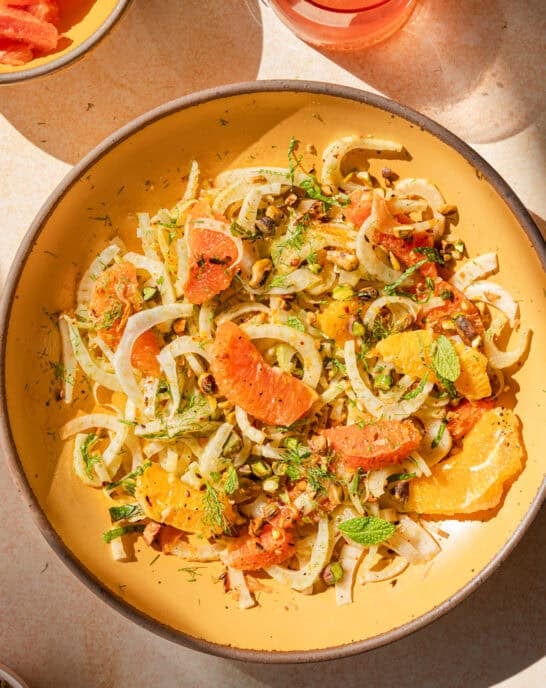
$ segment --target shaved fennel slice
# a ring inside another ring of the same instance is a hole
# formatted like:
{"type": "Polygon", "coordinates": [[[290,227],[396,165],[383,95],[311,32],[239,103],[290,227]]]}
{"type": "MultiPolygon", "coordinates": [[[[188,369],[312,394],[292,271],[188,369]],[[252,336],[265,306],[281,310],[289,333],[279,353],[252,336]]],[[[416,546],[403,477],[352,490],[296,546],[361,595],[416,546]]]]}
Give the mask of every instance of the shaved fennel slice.
{"type": "Polygon", "coordinates": [[[451,435],[445,424],[445,420],[435,419],[428,421],[424,421],[425,431],[422,437],[419,452],[429,467],[433,466],[446,456],[452,448],[452,440],[451,435]]]}
{"type": "Polygon", "coordinates": [[[263,183],[257,184],[247,180],[239,180],[234,182],[219,192],[213,202],[212,206],[212,210],[218,213],[225,214],[230,205],[245,199],[251,190],[255,188],[259,189],[262,195],[271,195],[275,196],[281,193],[281,183],[263,183]]]}
{"type": "Polygon", "coordinates": [[[235,320],[241,316],[253,312],[260,312],[268,314],[270,313],[270,308],[264,304],[249,301],[233,307],[223,312],[215,318],[217,324],[219,325],[224,322],[228,321],[235,320]]]}
{"type": "Polygon", "coordinates": [[[313,546],[310,560],[306,565],[299,570],[295,571],[276,565],[266,568],[266,572],[274,579],[281,584],[290,586],[293,590],[302,591],[314,584],[328,560],[331,550],[331,540],[329,523],[328,518],[320,518],[318,525],[317,534],[313,546]]]}
{"type": "Polygon", "coordinates": [[[228,576],[230,588],[238,593],[238,604],[241,609],[247,609],[255,606],[256,602],[248,588],[243,571],[238,570],[231,567],[227,567],[228,576]]]}
{"type": "Polygon", "coordinates": [[[362,137],[354,135],[341,138],[334,141],[326,148],[323,154],[323,163],[321,177],[321,183],[337,187],[345,187],[343,180],[343,175],[341,168],[344,157],[350,152],[356,150],[363,150],[378,154],[383,151],[389,151],[400,153],[403,151],[403,146],[396,142],[380,139],[373,137],[362,137]]]}
{"type": "Polygon", "coordinates": [[[144,253],[148,258],[157,262],[160,262],[160,258],[157,252],[155,244],[156,240],[155,230],[151,223],[150,217],[148,213],[137,213],[138,225],[136,235],[140,239],[144,253]]]}
{"type": "Polygon", "coordinates": [[[192,160],[188,177],[187,185],[181,200],[177,205],[181,205],[188,201],[192,199],[196,196],[198,188],[199,174],[200,171],[198,162],[196,160],[192,160]]]}
{"type": "Polygon", "coordinates": [[[360,265],[360,272],[366,275],[386,283],[394,282],[399,279],[402,273],[392,268],[381,261],[376,254],[372,243],[368,237],[377,223],[378,219],[375,210],[375,204],[372,204],[372,213],[362,224],[358,232],[356,242],[356,252],[360,265]]]}
{"type": "Polygon", "coordinates": [[[122,391],[122,386],[115,374],[107,372],[93,360],[83,342],[78,328],[72,320],[66,316],[62,316],[67,324],[69,332],[70,340],[75,357],[86,376],[104,387],[113,391],[122,391]]]}
{"type": "Polygon", "coordinates": [[[265,433],[252,426],[246,412],[239,406],[235,406],[235,415],[237,423],[243,435],[249,438],[252,442],[261,444],[265,441],[266,437],[265,433]]]}
{"type": "Polygon", "coordinates": [[[175,303],[155,307],[135,314],[129,317],[126,326],[114,357],[114,367],[122,390],[138,409],[143,409],[145,404],[142,393],[134,376],[131,361],[131,354],[134,343],[141,334],[165,321],[188,317],[191,315],[193,307],[188,304],[175,303]]]}
{"type": "Polygon", "coordinates": [[[498,261],[496,252],[491,252],[477,256],[469,260],[453,274],[449,281],[458,289],[463,291],[472,283],[480,278],[498,270],[498,261]]]}
{"type": "Polygon", "coordinates": [[[289,273],[280,276],[282,283],[277,286],[272,287],[267,290],[268,295],[277,295],[295,293],[308,289],[321,282],[320,277],[311,272],[308,268],[299,268],[289,273]]]}
{"type": "Polygon", "coordinates": [[[321,393],[320,398],[323,404],[329,404],[337,398],[342,394],[346,392],[350,385],[347,381],[338,378],[332,380],[327,388],[321,393]]]}
{"type": "Polygon", "coordinates": [[[103,482],[109,482],[110,476],[103,463],[102,457],[98,456],[93,458],[94,462],[90,471],[84,460],[82,450],[84,444],[87,438],[87,434],[83,433],[77,433],[75,437],[73,452],[73,466],[76,474],[84,484],[94,487],[101,487],[103,482]]]}
{"type": "Polygon", "coordinates": [[[211,473],[218,472],[221,466],[222,460],[221,452],[231,433],[234,427],[231,423],[223,423],[211,437],[206,444],[199,460],[199,466],[200,472],[203,477],[208,478],[211,473]]]}
{"type": "Polygon", "coordinates": [[[502,311],[507,317],[511,327],[515,327],[518,311],[518,305],[509,292],[498,284],[486,280],[474,281],[464,291],[465,296],[471,300],[475,300],[482,301],[502,311]]]}
{"type": "Polygon", "coordinates": [[[160,293],[164,304],[175,303],[175,296],[173,288],[165,266],[163,262],[150,259],[137,253],[130,252],[124,255],[124,260],[133,264],[138,269],[148,272],[160,293]]]}
{"type": "Polygon", "coordinates": [[[121,461],[121,457],[120,453],[128,434],[128,426],[120,422],[117,417],[109,414],[97,413],[91,413],[71,420],[61,427],[59,435],[62,441],[73,435],[92,428],[106,429],[114,434],[107,448],[102,454],[102,462],[110,478],[114,476],[118,469],[121,461]]]}
{"type": "Polygon", "coordinates": [[[199,309],[198,322],[198,328],[200,336],[208,339],[212,339],[212,328],[214,317],[215,305],[209,302],[201,305],[199,309]]]}
{"type": "Polygon", "coordinates": [[[77,369],[77,361],[71,341],[69,325],[70,321],[65,315],[61,315],[58,322],[61,341],[62,361],[63,399],[64,403],[68,404],[72,402],[77,369]]]}
{"type": "Polygon", "coordinates": [[[291,174],[289,169],[284,167],[274,167],[276,166],[265,167],[253,166],[255,167],[237,168],[223,171],[214,179],[214,186],[223,188],[237,182],[243,181],[250,182],[254,179],[264,179],[267,184],[275,183],[285,185],[291,185],[291,174]]]}
{"type": "Polygon", "coordinates": [[[114,259],[124,247],[123,242],[117,238],[112,244],[108,246],[95,257],[82,277],[78,288],[77,297],[78,306],[89,303],[92,295],[94,284],[99,275],[111,264],[114,259]]]}
{"type": "MultiPolygon", "coordinates": [[[[201,343],[198,342],[190,336],[179,336],[163,348],[157,357],[161,367],[164,372],[170,391],[172,401],[171,406],[171,418],[180,405],[181,395],[176,366],[176,358],[184,354],[189,359],[189,354],[197,354],[209,362],[210,360],[210,355],[201,343]]],[[[198,375],[204,371],[201,367],[198,375]]]]}
{"type": "Polygon", "coordinates": [[[176,241],[177,271],[175,283],[175,293],[178,298],[182,297],[184,293],[184,287],[187,281],[189,272],[189,261],[187,244],[185,239],[181,238],[176,241]]]}
{"type": "Polygon", "coordinates": [[[397,194],[408,196],[417,196],[426,200],[432,211],[434,219],[436,223],[433,228],[434,239],[439,239],[443,234],[445,230],[445,217],[439,212],[439,208],[445,203],[444,199],[441,193],[435,185],[426,179],[406,178],[399,181],[395,184],[395,190],[397,194]]]}
{"type": "Polygon", "coordinates": [[[368,583],[379,582],[393,578],[399,575],[408,567],[409,563],[404,557],[398,555],[391,560],[389,564],[388,564],[378,571],[375,571],[368,569],[362,572],[359,578],[361,583],[368,583]]]}
{"type": "Polygon", "coordinates": [[[527,350],[530,338],[531,331],[528,329],[522,329],[517,334],[518,339],[513,349],[506,351],[501,351],[496,345],[494,341],[495,336],[501,332],[493,327],[486,334],[484,341],[484,351],[488,359],[489,364],[496,369],[504,369],[513,366],[523,358],[527,350]]]}
{"type": "Polygon", "coordinates": [[[408,298],[394,295],[395,296],[383,296],[378,298],[371,303],[364,316],[363,321],[364,325],[368,328],[372,326],[375,319],[379,314],[383,307],[397,306],[401,306],[407,311],[414,321],[419,313],[420,305],[408,298]]]}
{"type": "Polygon", "coordinates": [[[368,412],[377,418],[384,418],[388,420],[395,419],[401,420],[415,413],[425,401],[433,388],[433,382],[427,380],[421,392],[411,399],[402,399],[389,403],[385,403],[374,395],[362,379],[358,367],[354,340],[348,340],[344,347],[346,369],[352,387],[357,397],[364,405],[368,412]]]}
{"type": "Polygon", "coordinates": [[[243,324],[242,329],[250,339],[273,339],[284,342],[295,349],[298,352],[302,359],[304,371],[302,379],[303,382],[313,388],[317,387],[322,371],[322,361],[318,352],[315,347],[314,340],[311,336],[298,331],[287,325],[265,324],[261,325],[243,324]]]}
{"type": "Polygon", "coordinates": [[[259,187],[252,187],[246,194],[243,200],[237,221],[240,226],[250,234],[254,234],[255,230],[254,226],[256,221],[258,208],[264,191],[259,187]]]}
{"type": "Polygon", "coordinates": [[[433,558],[440,552],[440,547],[436,541],[428,531],[421,525],[405,514],[401,514],[397,529],[393,536],[386,543],[387,546],[395,551],[406,559],[411,563],[418,563],[430,561],[433,558]]]}
{"type": "Polygon", "coordinates": [[[353,602],[353,587],[357,568],[364,551],[363,547],[356,544],[344,544],[340,552],[339,561],[343,569],[343,578],[335,583],[335,587],[336,605],[341,606],[353,602]]]}

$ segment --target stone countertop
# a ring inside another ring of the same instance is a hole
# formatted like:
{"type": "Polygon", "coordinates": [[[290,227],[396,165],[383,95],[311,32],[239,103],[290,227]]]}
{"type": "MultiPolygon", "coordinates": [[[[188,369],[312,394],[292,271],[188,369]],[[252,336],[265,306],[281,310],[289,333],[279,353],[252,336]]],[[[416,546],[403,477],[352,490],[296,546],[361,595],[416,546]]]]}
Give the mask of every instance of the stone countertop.
{"type": "MultiPolygon", "coordinates": [[[[543,1],[422,0],[408,24],[388,42],[358,54],[338,54],[316,50],[299,41],[259,0],[136,0],[115,31],[83,60],[51,76],[0,88],[0,216],[0,286],[4,281],[17,247],[38,209],[72,165],[111,132],[152,107],[185,94],[226,83],[279,78],[305,79],[349,85],[380,93],[408,105],[437,120],[470,144],[511,184],[544,233],[546,225],[545,162],[546,154],[544,12],[543,1]]],[[[282,688],[321,684],[352,687],[368,684],[388,688],[399,685],[423,688],[537,688],[546,684],[545,625],[546,515],[543,511],[508,560],[468,599],[432,625],[392,645],[356,657],[320,664],[273,666],[246,664],[203,655],[162,640],[121,617],[72,576],[44,542],[4,467],[0,481],[0,577],[0,660],[14,669],[34,688],[115,688],[123,686],[202,687],[214,685],[282,688]]]]}

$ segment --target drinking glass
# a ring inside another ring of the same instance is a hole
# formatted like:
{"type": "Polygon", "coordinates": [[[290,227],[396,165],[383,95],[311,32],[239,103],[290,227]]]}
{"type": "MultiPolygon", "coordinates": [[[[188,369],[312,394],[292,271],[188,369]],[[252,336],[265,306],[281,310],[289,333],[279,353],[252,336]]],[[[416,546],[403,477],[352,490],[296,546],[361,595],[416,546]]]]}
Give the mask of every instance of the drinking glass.
{"type": "Polygon", "coordinates": [[[334,50],[355,50],[369,47],[383,41],[397,31],[408,19],[418,0],[267,0],[280,19],[303,40],[313,45],[334,50]]]}

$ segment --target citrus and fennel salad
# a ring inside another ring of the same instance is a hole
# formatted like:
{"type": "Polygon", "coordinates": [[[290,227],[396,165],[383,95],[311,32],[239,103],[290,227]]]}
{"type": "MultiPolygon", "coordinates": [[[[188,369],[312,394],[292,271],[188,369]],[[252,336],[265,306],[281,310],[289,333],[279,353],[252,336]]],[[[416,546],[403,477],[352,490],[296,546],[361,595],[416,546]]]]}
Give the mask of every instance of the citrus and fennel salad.
{"type": "Polygon", "coordinates": [[[529,332],[519,328],[518,306],[506,289],[487,278],[498,269],[496,253],[466,257],[464,243],[450,233],[458,213],[430,180],[399,177],[390,166],[373,178],[365,158],[386,152],[392,160],[405,151],[397,142],[353,135],[333,141],[323,152],[319,173],[317,150],[290,139],[286,167],[257,166],[223,171],[213,180],[203,179],[197,160],[192,163],[181,200],[171,209],[160,209],[154,217],[140,212],[136,231],[143,251],[129,252],[118,238],[96,256],[81,279],[74,311],[60,315],[65,403],[72,404],[77,378],[93,385],[96,406],[92,413],[80,413],[61,428],[61,438],[73,444],[73,468],[81,482],[106,494],[112,527],[101,535],[118,561],[128,558],[127,538],[141,537],[149,547],[191,562],[222,561],[224,584],[244,609],[257,604],[253,594],[271,579],[305,594],[334,586],[337,604],[351,603],[355,581],[365,584],[395,578],[409,565],[430,561],[440,550],[438,531],[422,516],[453,517],[483,513],[500,505],[507,483],[522,470],[524,455],[517,416],[496,399],[505,390],[504,371],[524,358],[529,332]],[[510,351],[500,347],[497,338],[516,331],[510,351]],[[349,159],[365,162],[349,168],[349,159]]]}

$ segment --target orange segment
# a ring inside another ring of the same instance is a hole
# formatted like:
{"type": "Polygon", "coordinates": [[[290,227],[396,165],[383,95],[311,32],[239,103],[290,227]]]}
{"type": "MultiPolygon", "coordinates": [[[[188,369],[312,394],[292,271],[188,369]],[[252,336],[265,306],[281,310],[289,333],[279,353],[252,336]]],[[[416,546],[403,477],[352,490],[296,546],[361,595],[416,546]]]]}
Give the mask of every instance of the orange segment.
{"type": "MultiPolygon", "coordinates": [[[[179,477],[165,471],[159,464],[154,463],[137,478],[137,482],[135,495],[147,516],[155,521],[169,525],[188,533],[198,533],[208,538],[213,534],[220,534],[222,530],[203,523],[203,492],[196,489],[182,482],[179,477]]],[[[224,513],[228,522],[232,522],[234,518],[233,508],[222,491],[216,492],[224,507],[224,513]]]]}
{"type": "Polygon", "coordinates": [[[213,229],[209,229],[201,223],[198,227],[191,225],[188,231],[189,271],[188,278],[184,287],[184,293],[189,302],[196,304],[204,303],[226,289],[230,284],[235,273],[234,264],[237,260],[238,254],[237,244],[226,233],[213,229]]]}
{"type": "MultiPolygon", "coordinates": [[[[379,355],[384,361],[394,364],[397,371],[415,378],[422,378],[428,371],[428,379],[437,383],[437,379],[431,367],[431,345],[437,335],[431,330],[415,330],[392,334],[378,342],[370,353],[379,355]]],[[[480,352],[459,342],[452,342],[459,359],[461,373],[454,384],[458,394],[474,401],[491,395],[490,381],[487,373],[487,358],[480,352]]]]}
{"type": "Polygon", "coordinates": [[[488,359],[482,353],[471,347],[466,346],[459,342],[454,342],[455,349],[459,358],[461,372],[459,377],[454,384],[459,394],[470,400],[477,400],[490,396],[492,391],[490,381],[487,372],[488,359]]]}
{"type": "Polygon", "coordinates": [[[160,377],[160,367],[157,357],[161,349],[159,337],[154,330],[148,330],[138,337],[133,346],[131,354],[131,365],[141,371],[144,375],[156,377],[160,377]]]}
{"type": "Polygon", "coordinates": [[[468,514],[497,507],[501,499],[505,482],[514,477],[521,471],[523,465],[524,451],[520,437],[519,420],[511,410],[498,407],[485,412],[465,438],[461,452],[432,467],[432,476],[413,479],[409,486],[409,497],[405,505],[407,510],[425,514],[444,515],[468,514]]]}
{"type": "Polygon", "coordinates": [[[227,321],[218,327],[212,349],[211,370],[221,394],[256,418],[268,424],[286,426],[290,425],[307,413],[318,397],[315,391],[293,376],[267,364],[257,349],[243,331],[234,323],[227,321]]]}
{"type": "Polygon", "coordinates": [[[461,439],[468,434],[468,433],[481,417],[485,411],[493,408],[493,401],[489,400],[484,400],[474,403],[464,400],[454,409],[449,411],[447,415],[447,428],[453,440],[457,441],[461,439]]]}
{"type": "Polygon", "coordinates": [[[430,380],[433,374],[430,368],[430,349],[435,336],[431,330],[415,330],[392,334],[384,339],[379,341],[370,353],[372,355],[378,355],[385,361],[393,364],[397,371],[415,378],[422,378],[428,372],[430,380]]]}
{"type": "Polygon", "coordinates": [[[406,457],[420,445],[421,435],[411,420],[398,421],[394,420],[380,420],[363,426],[353,425],[344,427],[340,426],[322,431],[323,435],[327,438],[329,446],[340,455],[341,460],[350,468],[356,468],[360,467],[366,470],[371,470],[385,466],[395,464],[406,457]]]}
{"type": "Polygon", "coordinates": [[[331,301],[323,311],[317,314],[317,327],[329,337],[335,340],[337,344],[341,345],[345,343],[348,339],[352,338],[351,327],[354,317],[362,307],[362,303],[355,299],[341,301],[331,301]]]}

